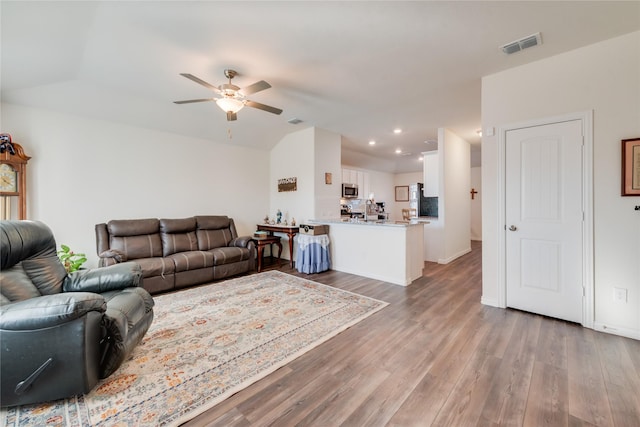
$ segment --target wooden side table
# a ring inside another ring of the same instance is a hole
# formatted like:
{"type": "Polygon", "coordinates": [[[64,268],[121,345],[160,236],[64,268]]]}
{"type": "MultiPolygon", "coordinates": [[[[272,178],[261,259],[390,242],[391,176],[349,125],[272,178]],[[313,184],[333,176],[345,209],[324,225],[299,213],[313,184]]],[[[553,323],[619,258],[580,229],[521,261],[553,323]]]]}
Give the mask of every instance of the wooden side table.
{"type": "Polygon", "coordinates": [[[269,232],[269,236],[273,236],[273,232],[286,233],[289,239],[290,263],[291,267],[294,268],[293,251],[293,241],[294,237],[299,231],[299,226],[292,226],[261,224],[257,224],[257,230],[261,231],[265,231],[269,232]]]}
{"type": "Polygon", "coordinates": [[[262,271],[262,264],[264,247],[270,244],[271,252],[271,257],[273,260],[273,247],[274,243],[279,249],[278,256],[278,262],[282,253],[282,245],[280,241],[281,237],[271,235],[265,238],[257,239],[251,239],[256,243],[257,249],[257,271],[260,272],[262,271]]]}

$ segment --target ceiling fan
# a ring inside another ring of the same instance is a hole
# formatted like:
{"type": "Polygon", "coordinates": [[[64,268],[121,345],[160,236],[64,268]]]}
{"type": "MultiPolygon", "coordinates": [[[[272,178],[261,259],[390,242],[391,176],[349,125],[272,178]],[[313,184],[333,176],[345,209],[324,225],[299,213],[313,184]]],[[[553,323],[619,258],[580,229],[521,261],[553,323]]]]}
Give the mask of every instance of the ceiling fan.
{"type": "Polygon", "coordinates": [[[237,120],[237,112],[245,106],[251,107],[266,111],[278,115],[282,113],[281,109],[263,104],[247,99],[245,96],[270,88],[270,84],[263,80],[242,88],[232,84],[231,81],[238,73],[234,70],[230,69],[225,69],[224,74],[229,79],[228,83],[216,87],[206,82],[191,74],[185,73],[181,73],[181,75],[211,90],[222,97],[220,98],[209,98],[178,101],[173,102],[179,104],[214,101],[226,113],[228,121],[232,121],[237,120]]]}

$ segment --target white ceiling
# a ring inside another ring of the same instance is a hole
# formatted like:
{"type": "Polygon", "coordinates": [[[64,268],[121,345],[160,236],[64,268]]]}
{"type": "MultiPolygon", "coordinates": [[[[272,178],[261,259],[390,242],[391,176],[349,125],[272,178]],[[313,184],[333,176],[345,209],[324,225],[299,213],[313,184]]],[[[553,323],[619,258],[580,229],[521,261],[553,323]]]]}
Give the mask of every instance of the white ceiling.
{"type": "Polygon", "coordinates": [[[286,134],[313,125],[343,135],[343,163],[354,165],[367,161],[373,169],[394,172],[420,172],[419,153],[432,148],[424,141],[437,139],[437,127],[446,127],[478,147],[480,140],[476,132],[481,126],[480,93],[483,76],[640,29],[640,1],[496,2],[474,1],[287,2],[141,1],[34,2],[1,0],[1,95],[4,102],[46,108],[230,144],[270,149],[286,134]],[[250,96],[252,100],[284,109],[280,116],[249,108],[239,111],[237,122],[227,122],[224,113],[213,103],[177,105],[171,101],[210,97],[213,93],[178,74],[191,73],[214,85],[225,83],[223,70],[230,67],[240,72],[234,83],[242,87],[264,79],[273,87],[250,96]],[[541,31],[544,44],[507,57],[498,46],[541,31]],[[296,126],[286,122],[293,117],[304,121],[296,126]],[[396,156],[396,147],[414,155],[396,156]],[[391,132],[397,127],[404,129],[399,136],[391,132]],[[371,138],[378,142],[374,147],[367,144],[371,138]]]}

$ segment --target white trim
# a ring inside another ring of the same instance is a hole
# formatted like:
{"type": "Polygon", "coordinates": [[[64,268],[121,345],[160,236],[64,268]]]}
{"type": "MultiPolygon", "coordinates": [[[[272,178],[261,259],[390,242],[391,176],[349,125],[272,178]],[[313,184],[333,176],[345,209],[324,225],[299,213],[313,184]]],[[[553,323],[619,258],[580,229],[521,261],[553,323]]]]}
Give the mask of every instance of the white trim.
{"type": "Polygon", "coordinates": [[[582,173],[582,206],[584,215],[583,228],[583,252],[582,256],[584,297],[583,302],[582,326],[594,329],[594,289],[593,266],[593,145],[593,109],[564,115],[526,121],[500,126],[498,130],[498,184],[497,201],[498,205],[497,228],[502,234],[498,241],[498,267],[497,272],[498,290],[497,307],[506,308],[506,205],[505,201],[506,183],[506,135],[508,131],[524,128],[577,120],[582,120],[583,142],[582,173]]]}
{"type": "Polygon", "coordinates": [[[614,326],[607,325],[600,322],[594,322],[593,329],[606,333],[612,334],[629,338],[640,340],[640,331],[633,329],[625,328],[614,326]]]}
{"type": "Polygon", "coordinates": [[[462,256],[471,252],[472,251],[470,247],[469,247],[445,259],[438,259],[437,263],[440,264],[447,264],[462,256]]]}
{"type": "Polygon", "coordinates": [[[500,306],[498,300],[490,298],[485,298],[484,296],[482,297],[481,298],[481,304],[491,306],[501,308],[505,308],[500,306]]]}

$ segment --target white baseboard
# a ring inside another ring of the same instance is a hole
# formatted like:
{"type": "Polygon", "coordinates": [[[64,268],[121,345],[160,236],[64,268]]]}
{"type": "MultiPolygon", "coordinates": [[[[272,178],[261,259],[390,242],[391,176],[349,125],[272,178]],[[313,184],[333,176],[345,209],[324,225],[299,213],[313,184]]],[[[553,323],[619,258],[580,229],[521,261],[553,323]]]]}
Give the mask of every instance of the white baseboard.
{"type": "Polygon", "coordinates": [[[464,255],[471,252],[471,248],[469,247],[454,255],[448,258],[444,259],[440,259],[438,260],[438,264],[447,264],[464,255]]]}
{"type": "Polygon", "coordinates": [[[594,330],[607,333],[621,336],[638,340],[640,340],[640,330],[625,328],[614,326],[608,325],[598,322],[594,322],[594,330]]]}
{"type": "Polygon", "coordinates": [[[489,306],[491,306],[499,308],[506,308],[501,306],[500,305],[497,299],[487,298],[483,296],[482,298],[481,296],[481,304],[489,306]]]}

